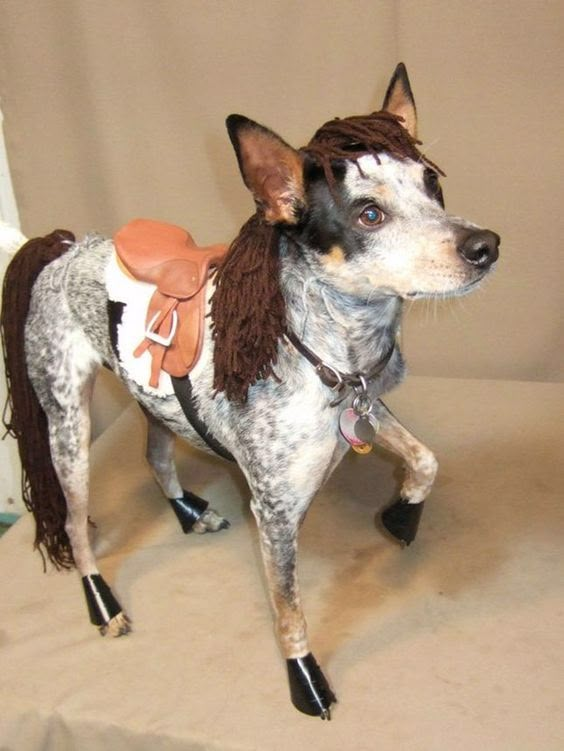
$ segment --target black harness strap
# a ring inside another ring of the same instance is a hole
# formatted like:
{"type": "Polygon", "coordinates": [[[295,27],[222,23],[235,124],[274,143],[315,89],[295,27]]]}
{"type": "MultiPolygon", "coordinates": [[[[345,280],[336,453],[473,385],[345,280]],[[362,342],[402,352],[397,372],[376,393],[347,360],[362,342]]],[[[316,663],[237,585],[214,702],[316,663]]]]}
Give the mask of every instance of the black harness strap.
{"type": "Polygon", "coordinates": [[[177,377],[171,376],[171,379],[175,394],[189,423],[208,446],[218,455],[230,461],[235,462],[235,460],[231,453],[210,433],[205,424],[200,417],[195,406],[190,378],[187,375],[182,377],[177,377]]]}
{"type": "MultiPolygon", "coordinates": [[[[395,342],[393,342],[388,350],[368,374],[354,374],[342,373],[325,364],[310,350],[303,344],[293,332],[289,331],[286,335],[288,339],[300,353],[312,364],[323,383],[332,389],[340,391],[347,387],[364,387],[364,384],[382,372],[390,360],[395,349],[395,342]]],[[[199,415],[195,406],[190,378],[187,374],[183,377],[170,376],[175,394],[181,405],[187,420],[202,439],[216,454],[230,461],[236,461],[232,455],[209,431],[199,415]]]]}
{"type": "MultiPolygon", "coordinates": [[[[200,418],[195,405],[192,390],[192,386],[188,375],[181,377],[171,377],[172,384],[177,398],[189,423],[203,440],[216,454],[230,461],[235,462],[234,458],[228,450],[220,444],[208,430],[205,424],[200,418]]],[[[124,303],[109,301],[108,306],[110,338],[113,350],[117,358],[120,359],[118,345],[118,326],[121,322],[125,305],[124,303]]]]}

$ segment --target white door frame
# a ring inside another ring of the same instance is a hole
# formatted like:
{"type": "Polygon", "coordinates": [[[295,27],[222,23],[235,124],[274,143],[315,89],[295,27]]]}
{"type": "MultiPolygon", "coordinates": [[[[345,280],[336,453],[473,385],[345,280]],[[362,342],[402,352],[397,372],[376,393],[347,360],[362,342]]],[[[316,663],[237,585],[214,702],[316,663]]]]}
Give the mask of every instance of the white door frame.
{"type": "MultiPolygon", "coordinates": [[[[0,109],[0,275],[3,279],[5,269],[13,253],[26,238],[19,232],[20,226],[20,221],[9,168],[3,130],[3,116],[0,109]]],[[[24,507],[21,498],[21,473],[16,441],[7,435],[6,440],[0,440],[0,513],[23,513],[24,507]]],[[[3,360],[0,356],[0,411],[6,401],[6,387],[3,360]]],[[[3,434],[3,426],[0,425],[0,438],[3,434]]]]}

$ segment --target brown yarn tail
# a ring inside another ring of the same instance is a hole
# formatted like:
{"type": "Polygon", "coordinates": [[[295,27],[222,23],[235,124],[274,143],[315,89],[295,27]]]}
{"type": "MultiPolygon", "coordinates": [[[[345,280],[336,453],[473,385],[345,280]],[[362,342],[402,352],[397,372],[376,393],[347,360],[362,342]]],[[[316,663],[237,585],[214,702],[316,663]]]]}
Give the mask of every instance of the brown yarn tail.
{"type": "Polygon", "coordinates": [[[36,524],[35,548],[39,549],[45,563],[45,553],[56,568],[71,568],[74,564],[70,543],[65,530],[66,502],[51,460],[47,421],[28,376],[24,348],[24,330],[29,308],[32,287],[42,269],[65,252],[75,238],[69,231],[56,230],[46,237],[33,239],[24,244],[10,262],[4,278],[0,324],[8,395],[2,417],[3,423],[8,433],[17,440],[22,469],[22,496],[27,509],[33,513],[36,524]]]}

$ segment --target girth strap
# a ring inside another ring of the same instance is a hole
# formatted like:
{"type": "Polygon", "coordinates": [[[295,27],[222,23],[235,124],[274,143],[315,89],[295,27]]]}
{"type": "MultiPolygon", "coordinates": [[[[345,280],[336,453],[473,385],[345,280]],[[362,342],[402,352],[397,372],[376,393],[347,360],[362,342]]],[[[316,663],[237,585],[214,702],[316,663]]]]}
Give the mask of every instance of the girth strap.
{"type": "Polygon", "coordinates": [[[190,424],[206,444],[218,455],[232,462],[236,461],[230,452],[214,437],[200,417],[195,406],[190,378],[188,375],[181,377],[170,376],[175,394],[182,408],[187,419],[190,424]]]}

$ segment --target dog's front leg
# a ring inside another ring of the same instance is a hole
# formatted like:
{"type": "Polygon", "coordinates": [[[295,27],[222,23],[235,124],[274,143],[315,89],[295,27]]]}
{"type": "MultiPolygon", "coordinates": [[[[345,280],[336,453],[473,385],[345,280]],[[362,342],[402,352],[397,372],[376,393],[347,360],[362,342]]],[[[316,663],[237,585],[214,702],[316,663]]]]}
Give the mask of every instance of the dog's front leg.
{"type": "Polygon", "coordinates": [[[210,508],[208,502],[191,492],[181,487],[174,458],[174,448],[175,436],[169,428],[158,421],[147,409],[142,408],[147,420],[148,427],[146,457],[158,484],[171,505],[185,534],[192,531],[202,534],[206,532],[214,532],[229,528],[229,522],[218,514],[214,509],[210,508]]]}
{"type": "Polygon", "coordinates": [[[297,573],[297,541],[299,526],[304,517],[312,496],[281,497],[265,491],[255,494],[251,506],[258,526],[263,560],[275,617],[277,634],[282,651],[286,659],[292,702],[297,709],[309,715],[319,716],[323,719],[330,719],[330,706],[336,699],[308,646],[305,617],[302,610],[297,573]]]}
{"type": "Polygon", "coordinates": [[[379,422],[380,427],[375,440],[385,448],[392,451],[402,457],[405,463],[406,473],[399,500],[394,503],[382,513],[382,521],[386,529],[404,545],[408,545],[415,539],[425,500],[432,487],[439,466],[432,452],[405,428],[379,399],[373,408],[379,422]]]}

